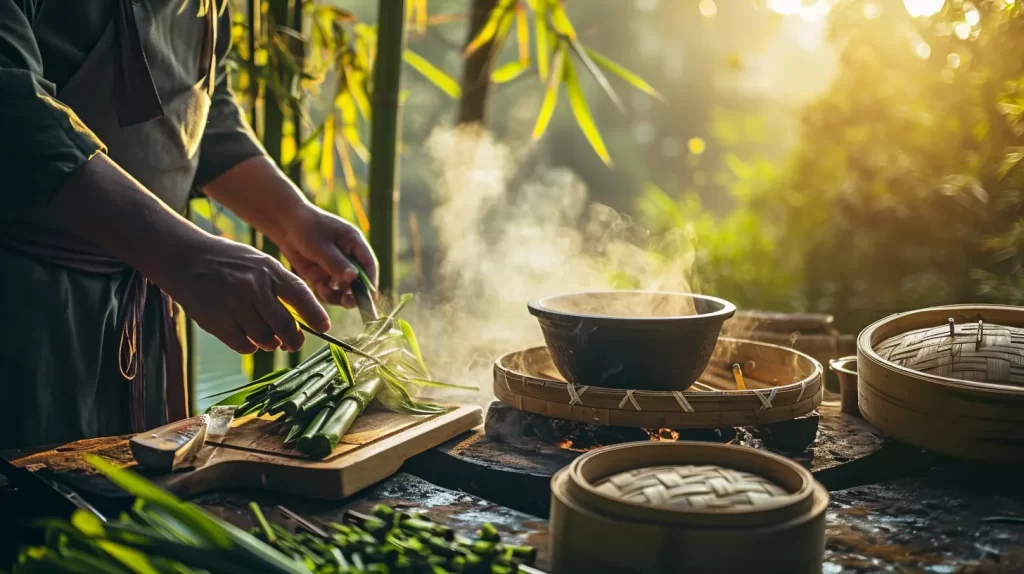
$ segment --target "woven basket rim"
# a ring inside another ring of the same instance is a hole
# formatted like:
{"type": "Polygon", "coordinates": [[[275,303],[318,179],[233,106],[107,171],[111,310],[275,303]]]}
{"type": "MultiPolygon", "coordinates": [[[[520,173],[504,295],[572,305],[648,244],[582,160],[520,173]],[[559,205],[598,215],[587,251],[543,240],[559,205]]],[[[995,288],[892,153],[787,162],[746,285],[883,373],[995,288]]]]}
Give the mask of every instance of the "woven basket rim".
{"type": "MultiPolygon", "coordinates": [[[[972,381],[927,373],[894,363],[884,358],[875,351],[874,345],[897,335],[889,334],[883,339],[875,341],[875,334],[883,327],[898,319],[923,315],[943,311],[976,312],[985,310],[1010,312],[1020,314],[1021,324],[1012,326],[1024,328],[1024,308],[1015,306],[986,304],[958,304],[932,307],[892,314],[876,321],[861,331],[857,338],[858,355],[887,369],[928,382],[971,392],[1010,394],[1024,396],[1024,387],[995,383],[972,381]]],[[[903,330],[903,334],[916,330],[915,328],[903,330]]]]}
{"type": "MultiPolygon", "coordinates": [[[[657,391],[637,389],[617,389],[608,387],[588,386],[588,392],[616,395],[622,397],[631,394],[646,397],[655,397],[671,399],[679,392],[688,398],[695,397],[733,397],[756,398],[758,389],[705,391],[689,389],[683,391],[657,391]]],[[[790,353],[809,363],[812,368],[811,373],[798,381],[786,384],[769,387],[776,392],[797,391],[802,387],[809,387],[822,378],[824,371],[822,366],[816,359],[798,350],[778,345],[752,340],[727,337],[719,337],[718,342],[749,344],[757,347],[774,349],[790,353]]],[[[523,380],[535,385],[541,385],[558,389],[565,389],[569,382],[543,378],[535,374],[511,367],[507,363],[514,357],[547,350],[546,346],[541,345],[507,353],[498,358],[494,363],[494,371],[512,374],[523,380]]],[[[587,385],[573,385],[578,388],[587,385]]]]}

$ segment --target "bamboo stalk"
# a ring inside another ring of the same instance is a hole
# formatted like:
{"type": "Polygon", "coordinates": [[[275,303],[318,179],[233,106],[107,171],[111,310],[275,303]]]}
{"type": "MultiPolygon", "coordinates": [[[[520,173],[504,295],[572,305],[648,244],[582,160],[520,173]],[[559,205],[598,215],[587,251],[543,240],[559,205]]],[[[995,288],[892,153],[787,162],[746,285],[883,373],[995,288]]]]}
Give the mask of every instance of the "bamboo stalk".
{"type": "Polygon", "coordinates": [[[370,145],[371,161],[369,168],[369,198],[370,242],[379,260],[379,286],[384,293],[393,293],[397,286],[396,252],[397,242],[399,193],[396,184],[398,173],[397,149],[401,131],[400,79],[402,66],[402,57],[405,47],[405,22],[406,0],[378,0],[378,13],[377,56],[373,72],[372,117],[370,145]]]}

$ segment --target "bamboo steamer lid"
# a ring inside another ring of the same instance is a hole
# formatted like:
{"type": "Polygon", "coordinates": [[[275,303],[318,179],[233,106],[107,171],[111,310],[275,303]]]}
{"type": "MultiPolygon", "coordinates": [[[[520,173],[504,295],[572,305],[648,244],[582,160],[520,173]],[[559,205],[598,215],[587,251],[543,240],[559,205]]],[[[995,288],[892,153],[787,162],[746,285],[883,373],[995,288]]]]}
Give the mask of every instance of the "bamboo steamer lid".
{"type": "Polygon", "coordinates": [[[766,573],[820,573],[824,549],[824,528],[828,494],[807,470],[788,459],[746,447],[684,441],[627,443],[589,451],[552,478],[551,544],[554,572],[703,573],[761,572],[766,573]]]}
{"type": "Polygon", "coordinates": [[[980,461],[1016,463],[1024,462],[1024,308],[992,305],[955,305],[929,308],[890,316],[871,325],[858,336],[859,407],[865,419],[899,440],[947,455],[980,461]]]}

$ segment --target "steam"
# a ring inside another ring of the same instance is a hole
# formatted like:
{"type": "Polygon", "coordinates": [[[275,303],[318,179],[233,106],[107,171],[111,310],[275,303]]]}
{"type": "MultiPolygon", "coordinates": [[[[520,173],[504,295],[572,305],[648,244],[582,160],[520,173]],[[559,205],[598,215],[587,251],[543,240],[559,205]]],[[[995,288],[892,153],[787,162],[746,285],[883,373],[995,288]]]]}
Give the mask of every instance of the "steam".
{"type": "Polygon", "coordinates": [[[493,361],[503,354],[544,344],[539,327],[526,308],[529,300],[578,291],[614,289],[623,275],[636,278],[641,289],[689,292],[693,258],[692,236],[675,237],[688,248],[669,251],[685,255],[668,262],[646,252],[649,237],[632,220],[608,207],[590,202],[586,186],[569,171],[541,166],[510,184],[517,169],[517,159],[509,148],[494,141],[488,132],[472,128],[437,128],[428,140],[427,150],[436,163],[436,205],[433,218],[443,259],[439,269],[437,291],[446,294],[443,303],[414,305],[407,314],[422,340],[437,379],[480,386],[479,403],[490,403],[493,361]]]}

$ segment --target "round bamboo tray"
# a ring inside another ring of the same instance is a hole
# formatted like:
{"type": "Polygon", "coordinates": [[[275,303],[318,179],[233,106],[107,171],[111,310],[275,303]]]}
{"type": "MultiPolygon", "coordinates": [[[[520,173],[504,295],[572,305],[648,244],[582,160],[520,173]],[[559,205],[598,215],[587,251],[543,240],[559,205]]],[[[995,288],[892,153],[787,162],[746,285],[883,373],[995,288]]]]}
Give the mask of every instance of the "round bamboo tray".
{"type": "Polygon", "coordinates": [[[568,420],[614,426],[657,428],[715,428],[773,423],[792,419],[813,411],[822,401],[823,368],[819,363],[803,353],[771,344],[725,338],[720,338],[707,368],[695,384],[685,391],[654,391],[615,389],[567,383],[558,373],[545,346],[507,354],[495,362],[493,389],[496,397],[504,403],[524,411],[568,420]],[[737,390],[732,367],[735,363],[741,365],[745,390],[737,390]]]}
{"type": "Polygon", "coordinates": [[[899,440],[943,454],[979,461],[1021,463],[1024,459],[1024,308],[987,305],[955,305],[924,309],[890,316],[867,327],[858,337],[859,408],[865,419],[899,440]],[[951,338],[949,319],[954,319],[951,338]]]}
{"type": "Polygon", "coordinates": [[[553,572],[614,572],[647,573],[684,572],[698,574],[753,572],[772,574],[820,573],[824,549],[824,528],[828,494],[807,470],[788,459],[746,447],[682,441],[628,443],[597,449],[584,454],[552,477],[550,529],[553,572]]]}

